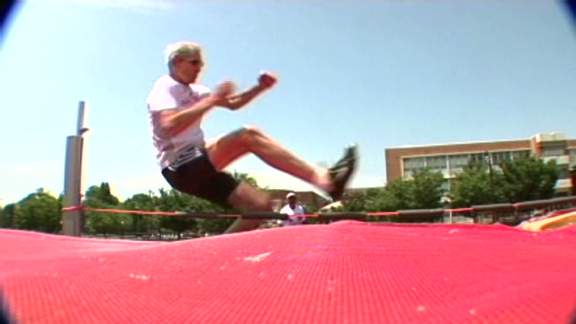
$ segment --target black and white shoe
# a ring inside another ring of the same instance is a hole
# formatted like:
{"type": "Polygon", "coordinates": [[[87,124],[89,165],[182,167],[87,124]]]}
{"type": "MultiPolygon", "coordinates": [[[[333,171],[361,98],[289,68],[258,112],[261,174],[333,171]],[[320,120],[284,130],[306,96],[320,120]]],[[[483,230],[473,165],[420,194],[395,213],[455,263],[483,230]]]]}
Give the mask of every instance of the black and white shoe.
{"type": "Polygon", "coordinates": [[[341,200],[343,194],[349,181],[355,170],[357,164],[358,156],[357,150],[357,146],[353,144],[353,145],[348,146],[345,150],[344,156],[333,166],[328,170],[329,175],[332,181],[333,186],[332,190],[328,192],[329,195],[334,202],[341,200]]]}

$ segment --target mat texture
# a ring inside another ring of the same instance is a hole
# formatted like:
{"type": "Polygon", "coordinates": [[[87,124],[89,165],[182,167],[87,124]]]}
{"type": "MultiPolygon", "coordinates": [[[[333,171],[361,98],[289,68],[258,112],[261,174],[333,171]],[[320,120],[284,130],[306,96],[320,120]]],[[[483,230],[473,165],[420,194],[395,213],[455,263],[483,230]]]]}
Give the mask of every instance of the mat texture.
{"type": "Polygon", "coordinates": [[[271,229],[167,243],[75,238],[12,230],[0,230],[0,282],[11,322],[19,324],[186,323],[288,323],[292,324],[387,323],[570,323],[576,304],[576,226],[552,231],[536,232],[498,225],[420,225],[378,224],[344,221],[326,225],[312,225],[271,229]]]}

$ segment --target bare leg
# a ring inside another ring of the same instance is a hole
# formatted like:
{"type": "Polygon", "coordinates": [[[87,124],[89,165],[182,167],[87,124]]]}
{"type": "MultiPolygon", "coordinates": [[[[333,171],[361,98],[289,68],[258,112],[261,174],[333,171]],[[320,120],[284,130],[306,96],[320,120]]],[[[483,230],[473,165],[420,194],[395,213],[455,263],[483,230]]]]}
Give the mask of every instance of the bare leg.
{"type": "MultiPolygon", "coordinates": [[[[244,182],[241,182],[228,199],[228,202],[233,206],[252,211],[272,211],[271,200],[269,194],[259,190],[244,182]]],[[[226,234],[253,230],[258,228],[261,224],[262,220],[245,219],[239,218],[225,231],[226,234]]]]}
{"type": "Polygon", "coordinates": [[[307,182],[315,185],[324,190],[331,190],[331,183],[326,170],[309,164],[300,159],[287,149],[255,127],[251,126],[245,126],[245,127],[224,136],[207,145],[207,149],[210,159],[217,169],[221,170],[234,161],[248,153],[253,153],[266,163],[275,168],[307,182]]]}

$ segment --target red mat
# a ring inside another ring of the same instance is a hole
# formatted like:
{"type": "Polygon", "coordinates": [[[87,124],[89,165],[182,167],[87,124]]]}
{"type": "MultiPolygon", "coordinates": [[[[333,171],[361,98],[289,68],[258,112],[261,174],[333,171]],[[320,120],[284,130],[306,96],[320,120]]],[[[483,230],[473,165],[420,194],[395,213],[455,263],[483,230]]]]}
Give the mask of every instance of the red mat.
{"type": "Polygon", "coordinates": [[[84,239],[8,230],[0,231],[0,278],[12,317],[17,324],[44,323],[48,324],[137,323],[288,323],[292,324],[387,323],[569,323],[576,304],[576,226],[550,232],[531,232],[500,225],[423,225],[375,224],[345,221],[327,225],[313,225],[272,229],[169,243],[84,239]]]}

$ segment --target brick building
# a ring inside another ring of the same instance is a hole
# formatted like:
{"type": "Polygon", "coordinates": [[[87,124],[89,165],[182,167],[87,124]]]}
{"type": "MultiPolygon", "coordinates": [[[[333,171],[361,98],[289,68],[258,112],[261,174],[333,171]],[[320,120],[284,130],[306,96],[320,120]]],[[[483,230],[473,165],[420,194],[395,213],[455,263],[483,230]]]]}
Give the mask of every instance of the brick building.
{"type": "Polygon", "coordinates": [[[412,146],[389,148],[385,150],[386,166],[386,177],[388,182],[398,178],[409,178],[414,171],[426,167],[442,173],[446,181],[446,189],[450,188],[451,180],[472,160],[489,162],[496,167],[500,161],[512,159],[523,156],[535,155],[545,160],[554,159],[561,169],[560,178],[556,184],[556,188],[559,195],[567,195],[571,189],[569,170],[571,166],[576,164],[576,139],[567,139],[564,133],[536,134],[529,139],[506,140],[487,142],[474,142],[438,144],[423,146],[412,146]]]}

